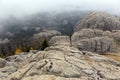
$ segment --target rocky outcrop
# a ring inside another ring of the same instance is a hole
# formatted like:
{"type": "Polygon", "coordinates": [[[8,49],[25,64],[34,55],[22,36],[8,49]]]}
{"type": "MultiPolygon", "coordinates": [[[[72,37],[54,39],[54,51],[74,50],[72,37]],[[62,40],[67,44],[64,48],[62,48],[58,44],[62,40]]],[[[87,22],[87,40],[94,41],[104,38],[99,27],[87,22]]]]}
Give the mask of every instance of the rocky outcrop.
{"type": "Polygon", "coordinates": [[[104,31],[109,30],[107,31],[118,30],[120,29],[120,23],[119,18],[116,17],[104,12],[89,12],[82,18],[83,19],[79,21],[76,26],[75,31],[78,31],[85,28],[98,29],[100,29],[104,31]]]}
{"type": "Polygon", "coordinates": [[[97,37],[101,37],[104,31],[96,29],[95,30],[91,29],[83,29],[77,32],[74,32],[72,36],[72,39],[75,40],[84,39],[89,38],[87,39],[97,37]]]}
{"type": "Polygon", "coordinates": [[[68,36],[54,36],[56,37],[52,37],[52,38],[49,42],[50,47],[51,46],[62,45],[66,45],[70,46],[70,37],[68,36]]]}
{"type": "Polygon", "coordinates": [[[120,31],[117,31],[113,33],[112,36],[115,40],[116,43],[120,45],[120,31]]]}
{"type": "Polygon", "coordinates": [[[81,50],[86,50],[100,53],[109,52],[116,52],[118,47],[116,47],[120,45],[120,30],[114,30],[110,32],[111,31],[105,31],[97,29],[90,29],[86,28],[88,29],[83,29],[79,31],[73,33],[72,38],[71,36],[71,40],[72,46],[73,46],[81,50]]]}
{"type": "Polygon", "coordinates": [[[108,37],[94,37],[96,38],[84,39],[83,39],[79,41],[75,41],[73,44],[73,46],[74,46],[81,50],[85,50],[95,52],[101,53],[102,54],[106,52],[115,52],[116,50],[116,46],[112,39],[111,39],[108,37]]]}
{"type": "Polygon", "coordinates": [[[96,52],[104,54],[102,53],[106,52],[116,52],[118,47],[116,46],[119,46],[120,42],[120,34],[119,36],[120,30],[119,32],[120,28],[120,23],[119,18],[104,12],[88,12],[82,19],[75,27],[75,31],[72,36],[71,39],[72,45],[75,47],[81,49],[79,50],[84,50],[96,52]]]}
{"type": "MultiPolygon", "coordinates": [[[[52,32],[45,32],[34,35],[33,39],[34,38],[39,42],[35,44],[37,44],[41,43],[43,39],[50,39],[49,43],[50,47],[48,47],[43,51],[39,51],[35,50],[28,52],[23,52],[20,54],[12,56],[10,56],[4,59],[0,59],[0,80],[120,80],[120,55],[115,55],[108,53],[110,54],[104,55],[96,54],[96,52],[103,54],[105,52],[112,52],[116,51],[116,44],[119,43],[119,31],[115,30],[116,31],[111,31],[111,29],[111,28],[106,27],[105,30],[110,30],[110,31],[104,31],[104,28],[100,27],[101,30],[95,29],[77,29],[80,30],[76,32],[72,35],[71,39],[69,36],[55,36],[61,34],[57,33],[56,31],[54,35],[52,32]],[[53,37],[52,38],[52,39],[49,38],[53,37]]],[[[103,19],[99,19],[102,20],[107,19],[109,19],[102,15],[103,19]]],[[[117,24],[116,28],[113,27],[112,29],[118,29],[118,25],[117,24]]],[[[112,23],[113,25],[117,23],[117,20],[112,23]]],[[[115,20],[117,19],[113,17],[115,20]]],[[[100,25],[102,24],[98,24],[98,26],[100,25]]],[[[96,14],[98,18],[98,16],[96,13],[95,16],[96,14]]],[[[111,17],[110,20],[111,22],[111,17]]],[[[95,23],[97,22],[96,20],[95,23]]]]}
{"type": "Polygon", "coordinates": [[[96,30],[90,29],[84,29],[79,31],[74,33],[71,38],[72,46],[73,46],[81,50],[94,51],[92,52],[102,53],[102,54],[106,52],[115,52],[117,50],[115,41],[112,33],[108,31],[97,30],[96,28],[96,30]]]}
{"type": "Polygon", "coordinates": [[[115,30],[111,32],[109,31],[105,31],[103,34],[103,36],[108,36],[113,38],[118,45],[120,45],[120,30],[115,30]]]}
{"type": "Polygon", "coordinates": [[[49,38],[55,36],[61,35],[61,33],[55,30],[45,30],[45,31],[35,34],[34,34],[33,38],[37,39],[40,38],[49,38]]]}
{"type": "Polygon", "coordinates": [[[43,44],[44,40],[47,40],[47,42],[54,36],[60,36],[62,34],[58,31],[54,30],[46,30],[44,31],[33,35],[33,36],[30,42],[31,42],[31,47],[32,45],[34,49],[40,49],[42,46],[42,42],[43,44]]]}
{"type": "MultiPolygon", "coordinates": [[[[0,80],[119,80],[120,78],[120,62],[112,58],[102,55],[97,54],[90,52],[85,51],[81,51],[76,48],[63,44],[57,44],[58,45],[54,45],[47,48],[43,51],[37,51],[25,52],[18,55],[12,56],[7,57],[4,61],[3,58],[0,63],[5,61],[4,67],[0,68],[0,80]]],[[[57,40],[59,37],[54,37],[53,40],[56,40],[53,44],[57,43],[57,41],[60,42],[60,40],[57,40]]],[[[63,40],[67,41],[68,37],[67,36],[63,36],[64,39],[63,40]]],[[[62,39],[60,43],[63,43],[62,39]]],[[[120,58],[120,56],[116,56],[119,58],[120,58]]],[[[61,39],[63,37],[61,35],[61,39]]]]}

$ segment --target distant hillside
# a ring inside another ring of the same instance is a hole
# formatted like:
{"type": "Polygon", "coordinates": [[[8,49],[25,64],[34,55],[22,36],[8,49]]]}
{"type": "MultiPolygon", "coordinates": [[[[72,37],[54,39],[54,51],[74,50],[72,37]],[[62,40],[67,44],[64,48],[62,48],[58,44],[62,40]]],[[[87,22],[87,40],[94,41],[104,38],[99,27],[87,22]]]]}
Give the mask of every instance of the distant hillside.
{"type": "Polygon", "coordinates": [[[43,29],[54,29],[59,31],[63,33],[64,34],[69,34],[73,33],[73,28],[77,21],[80,20],[84,13],[85,12],[76,11],[73,11],[69,12],[63,12],[57,13],[53,12],[49,13],[40,13],[32,15],[26,16],[25,17],[21,19],[13,17],[10,17],[6,20],[2,22],[2,26],[4,27],[4,32],[10,32],[14,33],[19,32],[24,32],[24,31],[28,33],[30,33],[39,31],[43,29]],[[32,32],[31,31],[32,28],[32,32]]]}

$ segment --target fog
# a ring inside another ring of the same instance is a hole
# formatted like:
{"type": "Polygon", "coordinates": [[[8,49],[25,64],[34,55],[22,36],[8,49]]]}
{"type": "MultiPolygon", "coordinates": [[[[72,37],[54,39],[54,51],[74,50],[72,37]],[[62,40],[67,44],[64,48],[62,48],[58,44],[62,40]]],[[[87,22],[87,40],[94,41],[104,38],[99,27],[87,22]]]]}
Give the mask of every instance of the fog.
{"type": "Polygon", "coordinates": [[[104,11],[109,12],[115,14],[120,14],[120,4],[119,6],[120,0],[0,0],[0,19],[3,19],[10,16],[14,16],[18,17],[22,16],[36,13],[41,12],[58,11],[62,11],[77,10],[93,10],[104,11]]]}
{"type": "Polygon", "coordinates": [[[2,22],[3,20],[8,18],[12,16],[14,16],[12,17],[22,18],[27,15],[27,16],[30,15],[43,12],[61,12],[74,10],[85,11],[103,11],[117,15],[120,15],[120,4],[119,6],[120,0],[0,0],[0,30],[2,27],[2,22]]]}

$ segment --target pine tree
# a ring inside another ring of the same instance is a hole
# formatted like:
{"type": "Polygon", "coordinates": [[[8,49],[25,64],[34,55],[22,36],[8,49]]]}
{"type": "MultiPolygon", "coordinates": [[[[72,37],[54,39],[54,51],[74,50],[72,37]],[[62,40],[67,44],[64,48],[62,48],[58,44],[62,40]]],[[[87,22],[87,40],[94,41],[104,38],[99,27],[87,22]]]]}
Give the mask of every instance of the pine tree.
{"type": "Polygon", "coordinates": [[[43,50],[47,47],[49,46],[48,41],[45,39],[42,44],[41,50],[43,50]]]}

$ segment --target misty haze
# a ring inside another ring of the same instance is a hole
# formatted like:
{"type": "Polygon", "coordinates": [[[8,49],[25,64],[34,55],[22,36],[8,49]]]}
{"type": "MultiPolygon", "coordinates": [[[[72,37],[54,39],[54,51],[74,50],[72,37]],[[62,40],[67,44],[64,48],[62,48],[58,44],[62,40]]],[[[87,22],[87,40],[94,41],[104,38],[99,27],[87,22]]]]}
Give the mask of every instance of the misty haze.
{"type": "Polygon", "coordinates": [[[0,80],[120,80],[120,0],[0,0],[0,80]]]}

